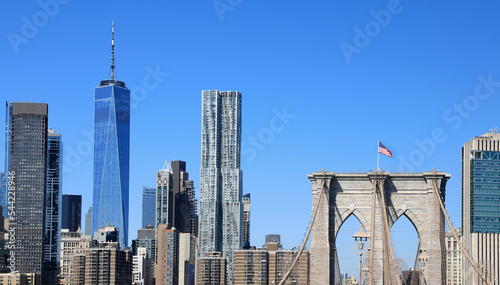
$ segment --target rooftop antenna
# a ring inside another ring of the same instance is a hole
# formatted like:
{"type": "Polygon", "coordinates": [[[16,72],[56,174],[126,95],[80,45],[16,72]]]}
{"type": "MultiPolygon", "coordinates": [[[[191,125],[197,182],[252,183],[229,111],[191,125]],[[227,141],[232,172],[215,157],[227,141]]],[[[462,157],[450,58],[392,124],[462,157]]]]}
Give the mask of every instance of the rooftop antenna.
{"type": "Polygon", "coordinates": [[[111,75],[111,80],[115,80],[115,73],[114,56],[114,19],[112,22],[112,43],[111,60],[111,71],[110,69],[111,75]]]}

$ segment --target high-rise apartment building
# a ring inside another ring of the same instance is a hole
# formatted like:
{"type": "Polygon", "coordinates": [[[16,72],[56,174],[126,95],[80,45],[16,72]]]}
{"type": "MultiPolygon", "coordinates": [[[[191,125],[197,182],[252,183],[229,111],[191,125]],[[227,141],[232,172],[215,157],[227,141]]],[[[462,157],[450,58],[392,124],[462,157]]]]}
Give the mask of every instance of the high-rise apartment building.
{"type": "Polygon", "coordinates": [[[7,127],[7,136],[8,148],[7,159],[8,170],[12,173],[11,178],[15,184],[15,217],[10,217],[10,229],[15,231],[15,250],[11,250],[10,254],[15,256],[15,270],[24,273],[42,274],[44,257],[46,210],[45,206],[47,182],[47,147],[48,105],[43,103],[22,103],[14,102],[7,105],[8,118],[7,127]]]}
{"type": "Polygon", "coordinates": [[[242,247],[243,235],[242,175],[240,167],[241,148],[242,104],[241,92],[233,91],[204,90],[202,94],[202,121],[201,156],[200,187],[198,256],[203,257],[207,252],[220,251],[223,257],[227,258],[228,266],[228,282],[232,285],[234,251],[242,247]]]}
{"type": "Polygon", "coordinates": [[[155,274],[156,252],[156,233],[155,229],[152,225],[148,225],[145,229],[138,229],[137,234],[137,238],[132,241],[132,251],[134,255],[138,254],[140,248],[145,249],[146,253],[146,270],[147,278],[145,277],[146,282],[144,285],[155,285],[155,274]]]}
{"type": "Polygon", "coordinates": [[[81,229],[75,232],[71,232],[67,229],[61,229],[61,245],[60,262],[60,266],[61,284],[80,284],[71,279],[71,274],[74,270],[73,265],[74,256],[80,254],[85,253],[86,249],[97,245],[97,241],[93,240],[91,235],[83,235],[81,229]]]}
{"type": "Polygon", "coordinates": [[[146,228],[149,224],[150,225],[154,227],[156,226],[155,220],[156,210],[156,188],[154,187],[143,187],[142,206],[142,228],[146,228]]]}
{"type": "Polygon", "coordinates": [[[93,216],[92,212],[92,208],[91,206],[85,215],[85,235],[93,235],[92,230],[92,216],[93,216]]]}
{"type": "Polygon", "coordinates": [[[143,285],[150,284],[149,280],[150,276],[148,274],[148,266],[152,265],[150,261],[147,256],[147,252],[146,248],[141,247],[137,249],[137,253],[133,255],[132,273],[133,277],[132,284],[137,285],[143,285]]]}
{"type": "MultiPolygon", "coordinates": [[[[272,284],[278,284],[286,272],[299,252],[296,250],[282,250],[279,243],[270,242],[266,244],[264,248],[245,250],[235,250],[235,273],[234,284],[261,284],[265,285],[272,284]]],[[[297,263],[284,284],[309,284],[309,252],[303,251],[297,263]]]]}
{"type": "Polygon", "coordinates": [[[111,75],[110,79],[101,81],[100,86],[95,88],[94,120],[94,150],[93,173],[93,206],[92,231],[94,232],[110,223],[119,228],[120,236],[120,243],[123,247],[127,247],[128,237],[129,203],[129,166],[130,144],[130,90],[125,87],[125,83],[115,79],[114,52],[114,23],[113,26],[112,54],[111,75]]]}
{"type": "Polygon", "coordinates": [[[57,133],[52,129],[48,129],[48,139],[47,159],[47,184],[45,202],[45,233],[44,256],[44,273],[43,284],[58,284],[56,277],[58,269],[58,263],[60,251],[61,208],[62,188],[62,146],[61,135],[57,133]]]}
{"type": "Polygon", "coordinates": [[[178,285],[194,285],[195,279],[195,272],[196,258],[195,254],[196,250],[196,238],[190,233],[180,233],[179,236],[179,280],[178,285]]]}
{"type": "Polygon", "coordinates": [[[82,195],[73,195],[63,194],[62,199],[62,223],[61,228],[65,229],[69,229],[70,232],[76,232],[81,226],[81,213],[82,195]]]}
{"type": "MultiPolygon", "coordinates": [[[[500,133],[492,132],[474,138],[463,145],[462,152],[462,225],[463,229],[462,236],[465,248],[468,248],[471,255],[483,272],[488,280],[500,280],[500,254],[494,254],[500,252],[500,133]]],[[[463,284],[473,285],[483,284],[481,279],[468,262],[462,262],[463,284]]]]}
{"type": "Polygon", "coordinates": [[[77,254],[74,256],[73,265],[74,268],[72,278],[74,284],[101,285],[128,284],[132,284],[132,255],[130,251],[126,250],[122,251],[115,245],[107,245],[86,249],[84,254],[77,254]]]}
{"type": "Polygon", "coordinates": [[[244,246],[250,246],[250,212],[251,206],[250,199],[251,193],[246,193],[248,194],[243,195],[242,199],[243,205],[243,242],[244,246]]]}
{"type": "MultiPolygon", "coordinates": [[[[448,230],[445,234],[446,259],[447,267],[447,271],[446,275],[447,279],[447,285],[462,285],[462,253],[459,246],[457,241],[451,231],[452,230],[448,230]]],[[[460,240],[462,235],[461,232],[461,228],[455,230],[460,240]]]]}
{"type": "Polygon", "coordinates": [[[227,261],[220,252],[210,252],[206,253],[204,257],[199,257],[197,261],[196,274],[196,285],[226,285],[227,279],[227,261]]]}
{"type": "Polygon", "coordinates": [[[155,278],[157,284],[172,285],[178,284],[179,276],[179,232],[174,228],[169,228],[168,224],[158,224],[157,227],[158,236],[157,241],[157,261],[155,269],[155,278]]]}
{"type": "Polygon", "coordinates": [[[186,171],[186,162],[182,161],[172,161],[170,167],[166,163],[163,169],[157,173],[156,180],[156,224],[166,223],[171,227],[175,227],[178,231],[186,233],[188,232],[196,234],[196,203],[194,191],[194,185],[193,181],[189,180],[189,175],[186,171]]]}
{"type": "Polygon", "coordinates": [[[189,233],[190,233],[196,238],[198,235],[198,222],[197,201],[195,197],[195,192],[194,181],[190,180],[186,180],[188,181],[185,181],[185,187],[186,191],[183,195],[187,196],[187,197],[189,208],[189,210],[185,212],[189,212],[189,233]]]}

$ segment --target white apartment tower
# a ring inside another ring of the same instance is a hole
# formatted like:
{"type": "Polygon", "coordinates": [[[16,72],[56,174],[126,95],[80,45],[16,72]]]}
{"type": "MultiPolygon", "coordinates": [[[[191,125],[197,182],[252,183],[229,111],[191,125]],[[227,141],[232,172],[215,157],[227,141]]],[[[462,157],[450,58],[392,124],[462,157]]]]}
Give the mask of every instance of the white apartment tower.
{"type": "Polygon", "coordinates": [[[240,168],[241,146],[241,117],[242,97],[240,92],[233,91],[204,90],[202,94],[202,124],[201,147],[200,193],[199,214],[199,226],[198,257],[204,257],[206,253],[217,251],[222,252],[222,257],[227,258],[228,268],[228,278],[229,284],[233,284],[234,262],[234,251],[242,247],[243,233],[242,174],[240,168]]]}

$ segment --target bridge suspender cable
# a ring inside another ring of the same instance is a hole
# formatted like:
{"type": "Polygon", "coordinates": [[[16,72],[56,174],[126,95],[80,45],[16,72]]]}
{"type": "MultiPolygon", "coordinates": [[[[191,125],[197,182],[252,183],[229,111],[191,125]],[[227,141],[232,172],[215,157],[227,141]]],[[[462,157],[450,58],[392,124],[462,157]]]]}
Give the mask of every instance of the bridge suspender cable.
{"type": "Polygon", "coordinates": [[[375,216],[377,192],[377,179],[373,180],[373,188],[372,209],[372,220],[371,224],[370,245],[371,249],[370,256],[370,270],[369,272],[370,276],[369,280],[369,284],[373,284],[373,273],[374,261],[373,263],[374,257],[374,248],[375,242],[374,244],[375,226],[375,216]]]}
{"type": "Polygon", "coordinates": [[[313,226],[315,218],[317,214],[321,200],[323,196],[326,183],[325,170],[323,169],[322,171],[323,175],[321,187],[316,205],[314,209],[314,211],[309,228],[301,246],[293,262],[286,272],[282,279],[280,280],[279,285],[283,285],[286,281],[299,259],[304,249],[313,226]]]}
{"type": "Polygon", "coordinates": [[[478,267],[474,262],[468,253],[465,249],[462,243],[458,237],[455,230],[452,225],[444,206],[441,196],[438,191],[436,179],[436,171],[435,169],[433,170],[434,176],[432,185],[433,187],[433,191],[435,195],[437,200],[438,200],[442,211],[446,219],[448,225],[450,229],[453,234],[455,239],[460,247],[462,252],[466,257],[469,263],[470,263],[481,279],[489,285],[492,285],[492,283],[484,277],[481,271],[478,267]]]}
{"type": "Polygon", "coordinates": [[[393,267],[391,268],[395,271],[394,272],[397,282],[398,285],[402,285],[399,276],[396,262],[392,245],[392,241],[390,236],[390,232],[389,230],[387,213],[386,209],[385,196],[384,190],[383,179],[378,180],[379,186],[379,190],[381,194],[382,208],[383,217],[384,223],[384,231],[386,243],[385,244],[385,249],[389,251],[393,267]]]}

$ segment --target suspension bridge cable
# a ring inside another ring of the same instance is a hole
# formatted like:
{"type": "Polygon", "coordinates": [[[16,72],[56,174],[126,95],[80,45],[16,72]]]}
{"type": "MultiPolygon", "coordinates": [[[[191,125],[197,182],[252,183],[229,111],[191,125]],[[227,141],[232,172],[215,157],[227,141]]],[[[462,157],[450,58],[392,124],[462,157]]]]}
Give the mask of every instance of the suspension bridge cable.
{"type": "Polygon", "coordinates": [[[322,181],[321,188],[319,194],[318,200],[316,204],[310,225],[305,238],[293,262],[281,280],[280,279],[279,285],[283,285],[286,281],[299,259],[304,249],[313,226],[319,207],[324,192],[324,188],[326,184],[325,170],[323,168],[322,173],[322,181]]]}
{"type": "Polygon", "coordinates": [[[454,236],[454,237],[468,261],[472,266],[481,279],[489,285],[492,285],[492,283],[484,277],[481,271],[476,264],[475,264],[470,256],[464,247],[451,223],[440,195],[439,194],[437,186],[436,170],[434,168],[433,172],[434,176],[432,185],[436,198],[439,202],[441,210],[445,216],[447,222],[450,229],[454,236]]]}

